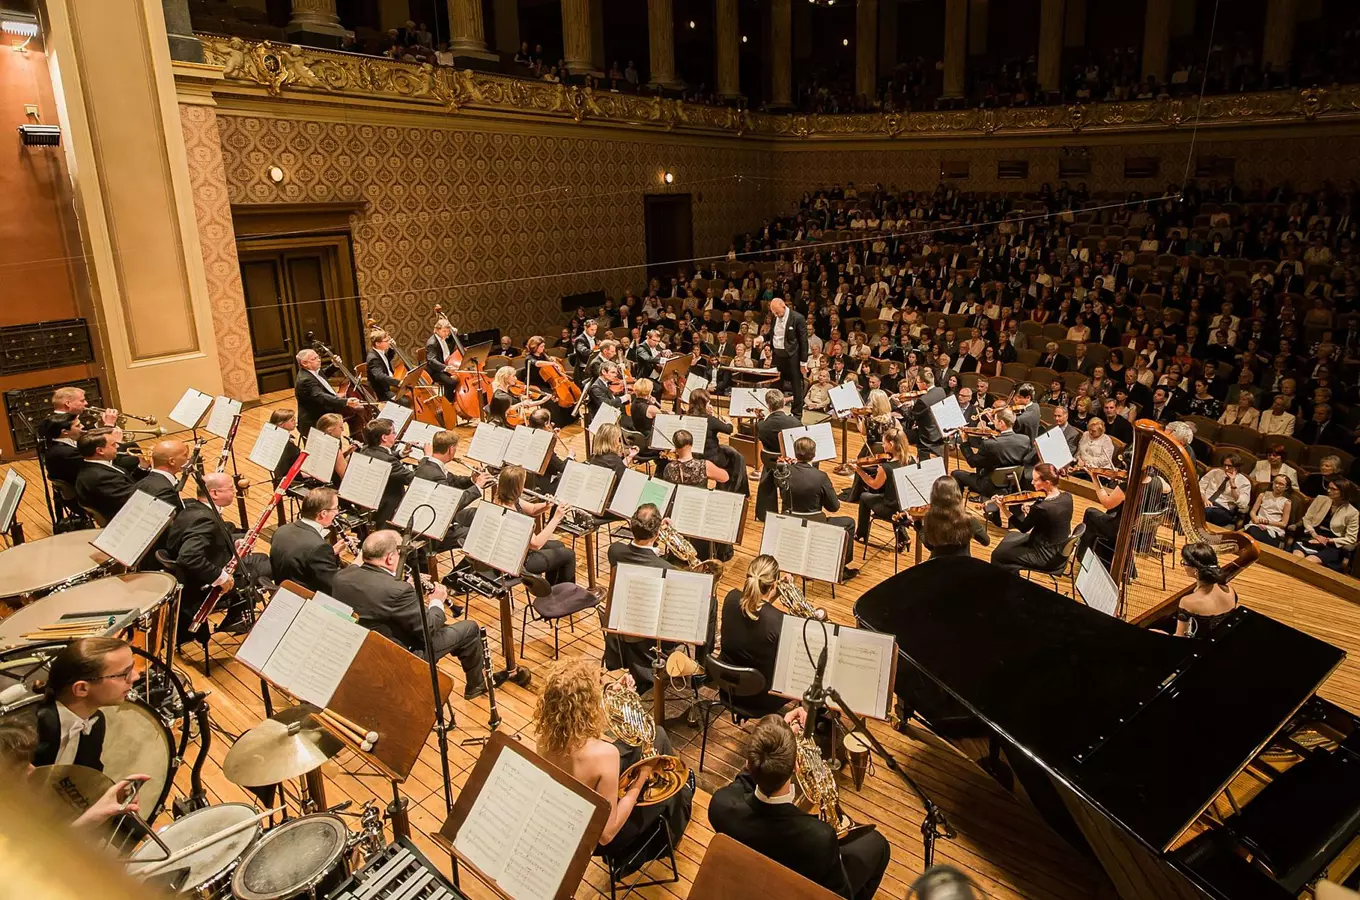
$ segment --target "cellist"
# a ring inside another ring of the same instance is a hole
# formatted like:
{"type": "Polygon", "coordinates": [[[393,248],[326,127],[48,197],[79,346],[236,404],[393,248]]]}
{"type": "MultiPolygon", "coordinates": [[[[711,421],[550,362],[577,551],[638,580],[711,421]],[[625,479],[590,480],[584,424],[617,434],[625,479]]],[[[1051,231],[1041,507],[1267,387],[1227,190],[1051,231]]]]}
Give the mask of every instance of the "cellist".
{"type": "Polygon", "coordinates": [[[368,336],[370,348],[365,359],[366,374],[369,385],[378,400],[382,402],[391,401],[400,385],[400,379],[395,376],[393,361],[396,355],[390,335],[380,329],[373,329],[368,336]]]}
{"type": "Polygon", "coordinates": [[[572,412],[581,396],[581,389],[569,376],[558,359],[546,353],[546,341],[542,336],[534,335],[527,340],[525,346],[526,353],[523,378],[525,384],[541,387],[553,396],[555,402],[547,405],[554,424],[560,427],[572,421],[572,412]]]}

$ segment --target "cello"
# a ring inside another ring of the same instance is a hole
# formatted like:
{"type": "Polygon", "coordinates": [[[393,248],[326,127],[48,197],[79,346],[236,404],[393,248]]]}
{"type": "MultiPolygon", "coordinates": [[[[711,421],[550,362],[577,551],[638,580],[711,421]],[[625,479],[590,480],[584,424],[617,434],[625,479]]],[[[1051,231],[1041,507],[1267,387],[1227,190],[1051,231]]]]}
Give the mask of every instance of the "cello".
{"type": "MultiPolygon", "coordinates": [[[[461,366],[467,352],[459,337],[456,329],[452,329],[450,336],[454,345],[445,361],[444,371],[456,381],[453,398],[443,397],[440,407],[444,427],[451,428],[456,425],[458,414],[471,421],[481,420],[484,400],[487,393],[487,379],[479,364],[474,371],[462,371],[461,366]]],[[[437,304],[434,308],[437,322],[444,319],[441,306],[437,304]]]]}

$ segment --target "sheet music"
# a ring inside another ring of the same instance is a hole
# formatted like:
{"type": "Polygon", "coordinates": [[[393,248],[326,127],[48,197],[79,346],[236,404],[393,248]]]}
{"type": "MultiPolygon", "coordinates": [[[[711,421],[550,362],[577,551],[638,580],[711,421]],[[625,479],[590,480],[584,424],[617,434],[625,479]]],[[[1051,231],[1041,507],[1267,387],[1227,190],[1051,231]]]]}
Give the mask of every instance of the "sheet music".
{"type": "Polygon", "coordinates": [[[277,466],[291,433],[270,423],[265,423],[260,426],[260,432],[249,454],[249,460],[272,473],[277,466]]]}
{"type": "Polygon", "coordinates": [[[256,672],[263,672],[264,668],[305,602],[304,598],[281,586],[259,616],[236,653],[236,658],[256,672]]]}
{"type": "Polygon", "coordinates": [[[205,428],[209,433],[224,439],[229,435],[233,419],[241,410],[242,406],[241,402],[219,394],[214,400],[205,428]]]}
{"type": "Polygon", "coordinates": [[[168,524],[175,510],[171,505],[144,491],[135,491],[118,512],[90,543],[96,548],[125,566],[134,567],[168,524]]]}
{"type": "Polygon", "coordinates": [[[707,641],[707,629],[713,591],[713,575],[673,569],[666,572],[663,588],[663,596],[656,633],[661,638],[699,645],[707,641]]]}
{"type": "Polygon", "coordinates": [[[482,503],[477,505],[472,522],[464,542],[464,550],[467,555],[486,564],[494,554],[496,539],[499,532],[502,508],[492,503],[482,503]]]}
{"type": "Polygon", "coordinates": [[[895,653],[893,636],[861,629],[838,626],[835,643],[829,661],[825,681],[837,690],[848,707],[857,713],[878,718],[887,718],[893,658],[895,653]]]}
{"type": "Polygon", "coordinates": [[[322,592],[315,592],[310,602],[314,603],[329,611],[334,613],[349,621],[353,621],[354,611],[352,607],[322,592]]]}
{"type": "Polygon", "coordinates": [[[839,581],[843,569],[844,551],[844,542],[847,538],[847,532],[841,527],[820,522],[807,522],[804,529],[807,533],[807,546],[805,568],[802,574],[809,578],[835,583],[839,581]]]}
{"type": "MultiPolygon", "coordinates": [[[[334,473],[336,459],[340,451],[340,440],[313,427],[309,431],[306,441],[307,456],[299,473],[324,483],[329,483],[334,473]]],[[[352,456],[351,463],[357,458],[352,456]]]]}
{"type": "Polygon", "coordinates": [[[695,390],[707,390],[709,386],[709,380],[701,375],[691,370],[687,374],[685,383],[682,389],[681,400],[685,405],[689,403],[691,393],[695,390]]]}
{"type": "Polygon", "coordinates": [[[391,522],[401,528],[406,528],[417,508],[427,505],[433,508],[433,516],[430,509],[420,509],[413,524],[420,528],[420,533],[435,540],[442,540],[447,532],[462,492],[444,483],[418,477],[413,479],[392,518],[391,522]]]}
{"type": "Polygon", "coordinates": [[[433,441],[434,436],[444,429],[436,425],[412,419],[407,425],[402,435],[402,440],[416,445],[413,449],[413,455],[418,458],[424,456],[422,448],[433,441]]]}
{"type": "Polygon", "coordinates": [[[842,416],[856,409],[863,409],[866,405],[855,384],[847,382],[830,389],[828,393],[834,410],[842,416]]]}
{"type": "Polygon", "coordinates": [[[509,750],[502,750],[453,843],[459,853],[488,877],[512,900],[552,900],[558,891],[593,814],[593,807],[583,798],[559,784],[527,758],[509,750]]]}
{"type": "Polygon", "coordinates": [[[643,503],[653,503],[664,517],[667,512],[671,498],[675,490],[676,485],[654,478],[650,478],[643,473],[633,469],[625,469],[621,476],[608,507],[608,511],[626,518],[631,517],[643,503]]]}
{"type": "Polygon", "coordinates": [[[464,547],[465,553],[480,562],[511,575],[518,575],[530,541],[534,533],[534,521],[532,517],[489,503],[478,505],[464,547]]]}
{"type": "Polygon", "coordinates": [[[956,397],[948,394],[944,399],[930,406],[930,410],[941,432],[953,431],[966,426],[966,422],[956,397]]]}
{"type": "Polygon", "coordinates": [[[478,423],[466,454],[469,459],[493,466],[500,466],[505,458],[506,449],[513,435],[512,430],[483,422],[478,423]]]}
{"type": "Polygon", "coordinates": [[[339,489],[339,497],[367,509],[377,509],[380,505],[389,479],[393,471],[391,463],[356,453],[351,456],[339,489]]]}
{"type": "Polygon", "coordinates": [[[1119,596],[1118,587],[1111,575],[1092,548],[1087,548],[1081,560],[1075,584],[1076,589],[1088,606],[1112,616],[1117,615],[1119,596]]]}
{"type": "Polygon", "coordinates": [[[403,428],[413,416],[413,410],[409,408],[391,401],[386,401],[375,418],[388,420],[393,423],[395,433],[400,435],[403,428]]]}
{"type": "Polygon", "coordinates": [[[186,428],[192,429],[196,427],[214,400],[213,396],[189,387],[169,414],[170,419],[186,428]]]}
{"type": "Polygon", "coordinates": [[[1074,458],[1066,438],[1059,427],[1055,426],[1036,437],[1036,442],[1038,453],[1042,461],[1050,464],[1060,470],[1074,462],[1074,458]]]}
{"type": "Polygon", "coordinates": [[[702,452],[706,439],[708,423],[706,417],[686,416],[679,416],[672,414],[658,413],[654,420],[652,437],[650,445],[651,449],[674,449],[672,435],[677,430],[687,430],[692,436],[694,446],[697,452],[702,452]]]}
{"type": "Polygon", "coordinates": [[[762,396],[763,392],[754,389],[734,386],[731,390],[729,404],[729,416],[734,417],[752,417],[757,414],[763,415],[768,412],[762,396]]]}
{"type": "Polygon", "coordinates": [[[828,680],[835,648],[834,625],[818,623],[814,620],[787,617],[781,632],[773,681],[769,690],[778,694],[801,697],[815,678],[816,661],[821,649],[829,640],[831,645],[828,655],[828,680]],[[807,648],[803,645],[805,636],[807,648]],[[810,648],[811,659],[807,656],[810,648]]]}
{"type": "Polygon", "coordinates": [[[898,465],[892,472],[900,509],[929,504],[933,484],[937,479],[946,475],[944,459],[940,457],[933,457],[918,464],[898,465]]]}
{"type": "Polygon", "coordinates": [[[593,435],[604,425],[617,423],[621,416],[620,408],[603,402],[599,407],[587,427],[588,432],[593,435]]]}
{"type": "Polygon", "coordinates": [[[803,522],[795,517],[769,512],[763,530],[760,553],[772,556],[778,561],[781,570],[794,574],[799,574],[806,561],[808,537],[803,526],[803,522]]]}
{"type": "Polygon", "coordinates": [[[744,497],[736,493],[713,491],[698,487],[681,485],[675,487],[673,507],[670,514],[674,526],[680,534],[730,544],[736,543],[744,511],[744,497]]]}
{"type": "Polygon", "coordinates": [[[567,460],[554,495],[560,502],[573,507],[585,510],[594,515],[602,514],[614,482],[615,472],[611,469],[574,460],[567,460]]]}
{"type": "Polygon", "coordinates": [[[519,465],[531,472],[538,473],[543,470],[555,438],[555,432],[545,429],[535,429],[522,425],[514,429],[505,449],[503,458],[505,463],[519,465]]]}
{"type": "Polygon", "coordinates": [[[304,603],[281,639],[261,673],[303,701],[323,708],[327,706],[367,636],[368,630],[336,615],[322,604],[304,603]]]}
{"type": "Polygon", "coordinates": [[[823,421],[813,425],[780,430],[779,435],[781,448],[784,456],[795,457],[794,444],[801,437],[811,437],[817,445],[812,462],[816,462],[836,458],[837,452],[834,432],[830,421],[823,421]]]}
{"type": "Polygon", "coordinates": [[[625,563],[620,563],[614,571],[608,628],[613,630],[636,635],[655,636],[661,619],[661,609],[665,591],[665,578],[661,569],[625,563]]]}
{"type": "Polygon", "coordinates": [[[26,487],[26,480],[11,468],[6,473],[3,485],[0,489],[0,531],[9,531],[13,524],[16,511],[26,487]]]}
{"type": "Polygon", "coordinates": [[[844,550],[845,530],[837,526],[803,520],[798,517],[769,513],[765,523],[760,552],[776,557],[782,572],[835,583],[840,580],[844,550]]]}

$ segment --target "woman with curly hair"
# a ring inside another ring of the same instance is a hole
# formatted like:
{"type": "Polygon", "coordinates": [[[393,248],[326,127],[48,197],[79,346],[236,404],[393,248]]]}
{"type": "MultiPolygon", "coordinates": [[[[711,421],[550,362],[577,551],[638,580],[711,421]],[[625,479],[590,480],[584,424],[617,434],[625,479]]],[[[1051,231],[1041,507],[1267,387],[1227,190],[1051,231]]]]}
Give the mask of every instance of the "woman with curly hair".
{"type": "MultiPolygon", "coordinates": [[[[693,794],[693,781],[664,803],[647,806],[636,805],[652,767],[642,766],[642,774],[620,795],[620,774],[641,757],[641,750],[619,741],[611,743],[603,738],[608,722],[604,711],[601,678],[603,673],[595,661],[581,658],[559,661],[549,669],[534,714],[538,753],[610,802],[611,811],[600,839],[600,849],[628,874],[667,851],[664,834],[656,825],[662,816],[669,820],[672,837],[677,844],[689,820],[693,794]]],[[[658,726],[654,743],[658,755],[673,754],[669,736],[658,726]]],[[[621,686],[632,689],[632,677],[625,675],[621,686]]]]}

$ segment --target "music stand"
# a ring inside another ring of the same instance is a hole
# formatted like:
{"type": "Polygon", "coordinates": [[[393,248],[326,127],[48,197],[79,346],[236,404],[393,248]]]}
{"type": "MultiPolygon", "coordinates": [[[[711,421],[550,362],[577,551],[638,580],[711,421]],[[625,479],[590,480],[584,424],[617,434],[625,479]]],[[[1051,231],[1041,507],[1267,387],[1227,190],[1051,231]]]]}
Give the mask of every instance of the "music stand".
{"type": "Polygon", "coordinates": [[[664,384],[673,376],[675,377],[676,393],[673,399],[673,412],[679,414],[678,404],[682,404],[681,397],[685,381],[688,375],[691,365],[691,358],[689,354],[673,357],[665,362],[657,378],[658,383],[662,385],[664,395],[664,384]]]}
{"type": "Polygon", "coordinates": [[[838,895],[724,834],[718,834],[710,841],[689,893],[690,900],[840,900],[838,895]]]}
{"type": "MultiPolygon", "coordinates": [[[[609,801],[526,747],[523,743],[501,732],[494,733],[480,756],[447,819],[436,836],[448,849],[454,859],[464,864],[499,897],[509,900],[530,900],[523,892],[513,893],[514,888],[505,886],[472,859],[467,851],[459,847],[459,837],[503,757],[510,753],[545,774],[550,781],[546,788],[559,796],[572,795],[571,802],[576,808],[589,808],[589,818],[580,834],[554,835],[575,840],[575,847],[557,885],[553,900],[571,900],[584,876],[609,817],[609,801]]],[[[525,828],[517,828],[512,833],[495,836],[510,843],[508,850],[513,854],[515,846],[527,832],[525,828]]],[[[528,816],[531,821],[536,810],[529,810],[528,816]]]]}

